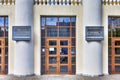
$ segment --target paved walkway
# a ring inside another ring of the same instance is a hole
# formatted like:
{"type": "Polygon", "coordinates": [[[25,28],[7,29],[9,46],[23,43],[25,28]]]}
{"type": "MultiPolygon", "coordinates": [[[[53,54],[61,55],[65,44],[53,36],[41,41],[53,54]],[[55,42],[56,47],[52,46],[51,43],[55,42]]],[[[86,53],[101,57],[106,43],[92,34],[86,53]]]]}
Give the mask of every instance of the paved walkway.
{"type": "Polygon", "coordinates": [[[68,75],[62,75],[56,76],[58,75],[54,76],[48,75],[50,76],[46,75],[42,75],[44,76],[35,76],[23,77],[9,76],[0,76],[0,80],[120,80],[120,75],[113,75],[98,77],[90,77],[82,76],[68,75]]]}

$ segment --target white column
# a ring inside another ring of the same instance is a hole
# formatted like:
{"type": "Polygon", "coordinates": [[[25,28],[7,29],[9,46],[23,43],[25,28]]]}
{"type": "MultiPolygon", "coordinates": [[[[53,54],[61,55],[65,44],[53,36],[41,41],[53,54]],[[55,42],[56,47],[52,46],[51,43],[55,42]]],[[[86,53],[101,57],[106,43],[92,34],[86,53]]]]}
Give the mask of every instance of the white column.
{"type": "Polygon", "coordinates": [[[16,0],[15,13],[15,25],[18,26],[31,26],[32,28],[32,32],[31,34],[32,36],[30,41],[17,41],[15,42],[15,46],[14,51],[15,49],[14,58],[14,75],[23,76],[29,75],[33,75],[34,71],[34,59],[33,44],[33,0],[16,0]]]}
{"type": "Polygon", "coordinates": [[[83,0],[83,20],[84,34],[84,38],[83,42],[84,40],[84,44],[83,47],[84,45],[83,58],[83,75],[87,75],[92,76],[102,75],[102,43],[100,42],[95,41],[87,42],[85,39],[85,27],[88,26],[101,26],[102,24],[102,7],[101,0],[83,0]]]}

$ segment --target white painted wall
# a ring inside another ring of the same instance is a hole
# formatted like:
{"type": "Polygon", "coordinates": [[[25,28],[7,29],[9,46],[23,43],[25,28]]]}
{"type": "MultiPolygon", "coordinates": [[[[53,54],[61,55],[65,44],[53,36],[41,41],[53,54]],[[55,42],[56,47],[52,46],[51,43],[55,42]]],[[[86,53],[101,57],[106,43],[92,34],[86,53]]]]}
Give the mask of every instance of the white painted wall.
{"type": "MultiPolygon", "coordinates": [[[[45,6],[40,5],[42,6],[35,5],[34,8],[34,72],[36,75],[40,75],[40,55],[41,57],[40,52],[41,54],[40,50],[41,46],[40,42],[40,16],[43,15],[57,15],[57,16],[61,15],[72,16],[76,16],[76,38],[77,36],[76,43],[76,53],[77,51],[76,58],[76,74],[83,74],[84,72],[83,55],[84,55],[83,48],[87,46],[83,46],[83,44],[86,44],[84,33],[84,28],[82,24],[83,23],[82,19],[84,18],[82,13],[82,9],[83,9],[82,5],[78,6],[48,6],[43,5],[45,6]]],[[[120,6],[104,6],[103,4],[102,13],[102,23],[104,27],[104,37],[105,37],[103,42],[103,51],[102,49],[103,57],[103,63],[102,61],[103,69],[103,74],[108,74],[108,17],[109,15],[120,16],[120,6]]],[[[14,72],[14,41],[12,39],[12,26],[16,25],[15,24],[15,6],[0,6],[0,16],[7,15],[8,15],[9,19],[9,74],[13,74],[14,72]]],[[[94,43],[98,45],[99,48],[99,43],[94,43]]],[[[85,59],[87,60],[87,58],[84,58],[85,59]]],[[[89,54],[91,53],[86,53],[89,54]]],[[[89,46],[91,46],[90,44],[89,46]]],[[[94,50],[94,47],[93,48],[94,50]]]]}

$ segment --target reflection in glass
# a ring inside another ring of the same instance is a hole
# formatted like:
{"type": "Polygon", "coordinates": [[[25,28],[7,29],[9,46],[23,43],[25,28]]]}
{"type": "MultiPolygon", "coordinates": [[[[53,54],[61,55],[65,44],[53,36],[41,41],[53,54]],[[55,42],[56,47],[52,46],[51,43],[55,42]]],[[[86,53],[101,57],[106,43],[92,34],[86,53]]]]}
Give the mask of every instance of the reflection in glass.
{"type": "Polygon", "coordinates": [[[68,53],[68,48],[61,48],[60,53],[62,55],[67,55],[68,53]]]}
{"type": "Polygon", "coordinates": [[[76,68],[75,65],[72,65],[72,73],[75,73],[76,72],[76,68]]]}
{"type": "Polygon", "coordinates": [[[73,17],[71,18],[72,26],[76,26],[75,21],[76,23],[76,17],[73,17]]]}
{"type": "Polygon", "coordinates": [[[41,50],[41,54],[44,54],[45,56],[45,47],[42,47],[41,50]]]}
{"type": "Polygon", "coordinates": [[[75,46],[75,38],[72,38],[72,42],[71,45],[74,46],[75,46]]]}
{"type": "Polygon", "coordinates": [[[47,17],[46,20],[46,26],[57,26],[58,19],[56,18],[58,17],[47,17]]]}
{"type": "Polygon", "coordinates": [[[68,41],[66,40],[62,40],[61,42],[60,40],[60,45],[63,46],[67,46],[68,45],[68,41]]]}
{"type": "Polygon", "coordinates": [[[59,26],[70,26],[70,17],[60,17],[59,20],[59,26]]]}
{"type": "Polygon", "coordinates": [[[115,72],[120,72],[120,66],[115,66],[115,72]]]}
{"type": "Polygon", "coordinates": [[[3,37],[4,35],[4,28],[1,28],[0,26],[0,37],[3,37]]]}
{"type": "Polygon", "coordinates": [[[0,17],[0,27],[4,27],[4,17],[0,17]]]}
{"type": "Polygon", "coordinates": [[[5,64],[8,64],[8,56],[5,56],[5,64]]]}
{"type": "Polygon", "coordinates": [[[57,37],[57,30],[59,29],[55,28],[47,28],[47,37],[57,37]]]}
{"type": "Polygon", "coordinates": [[[52,64],[56,64],[57,60],[57,58],[55,57],[49,57],[49,63],[52,64]]]}
{"type": "Polygon", "coordinates": [[[5,26],[8,27],[8,17],[6,17],[5,20],[5,26]]]}
{"type": "Polygon", "coordinates": [[[8,66],[5,66],[5,72],[7,75],[8,71],[8,66]]]}
{"type": "Polygon", "coordinates": [[[68,72],[68,66],[60,66],[60,72],[68,72]]]}
{"type": "Polygon", "coordinates": [[[56,72],[56,68],[57,70],[56,66],[49,66],[49,72],[56,72]]]}
{"type": "Polygon", "coordinates": [[[72,37],[75,37],[75,28],[72,28],[72,37]]]}
{"type": "Polygon", "coordinates": [[[45,46],[45,38],[41,38],[41,45],[44,46],[45,46]]]}
{"type": "Polygon", "coordinates": [[[63,64],[67,64],[68,62],[68,57],[66,57],[62,56],[61,58],[60,56],[60,63],[63,64]]]}
{"type": "Polygon", "coordinates": [[[120,48],[115,48],[115,54],[120,54],[120,48]]]}
{"type": "Polygon", "coordinates": [[[45,55],[41,55],[41,63],[44,64],[45,64],[45,55]]]}
{"type": "Polygon", "coordinates": [[[76,52],[74,47],[72,47],[71,50],[71,54],[75,54],[76,52]]]}
{"type": "Polygon", "coordinates": [[[41,23],[42,29],[44,29],[45,23],[45,17],[42,17],[41,19],[41,23]]]}
{"type": "Polygon", "coordinates": [[[55,48],[49,48],[49,54],[52,54],[50,55],[55,54],[56,54],[56,50],[58,49],[55,48]]]}
{"type": "Polygon", "coordinates": [[[76,64],[75,63],[76,59],[75,61],[75,56],[72,55],[72,64],[76,64]]]}
{"type": "Polygon", "coordinates": [[[115,57],[115,63],[120,63],[120,57],[115,57]]]}
{"type": "Polygon", "coordinates": [[[60,28],[59,32],[59,36],[62,37],[70,37],[70,28],[60,28]]]}
{"type": "Polygon", "coordinates": [[[41,74],[45,74],[45,66],[43,64],[41,67],[41,74]]]}
{"type": "Polygon", "coordinates": [[[53,41],[49,41],[49,45],[52,46],[53,46],[57,45],[56,41],[52,40],[53,41]]]}
{"type": "Polygon", "coordinates": [[[117,46],[120,46],[120,41],[115,41],[115,45],[117,46]]]}

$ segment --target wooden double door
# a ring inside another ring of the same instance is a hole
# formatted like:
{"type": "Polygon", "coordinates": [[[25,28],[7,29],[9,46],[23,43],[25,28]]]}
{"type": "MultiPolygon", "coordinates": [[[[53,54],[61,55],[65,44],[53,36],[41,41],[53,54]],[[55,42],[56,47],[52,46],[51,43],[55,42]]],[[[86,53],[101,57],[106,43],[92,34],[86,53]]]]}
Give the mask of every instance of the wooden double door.
{"type": "Polygon", "coordinates": [[[47,54],[46,52],[46,70],[47,72],[45,73],[50,74],[65,74],[63,73],[67,74],[71,74],[72,73],[72,69],[71,64],[72,66],[72,62],[71,59],[72,61],[71,46],[71,40],[68,38],[64,39],[66,38],[63,39],[59,38],[55,39],[48,39],[46,40],[47,44],[46,43],[47,47],[46,45],[47,52],[46,50],[47,54]]]}

